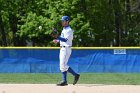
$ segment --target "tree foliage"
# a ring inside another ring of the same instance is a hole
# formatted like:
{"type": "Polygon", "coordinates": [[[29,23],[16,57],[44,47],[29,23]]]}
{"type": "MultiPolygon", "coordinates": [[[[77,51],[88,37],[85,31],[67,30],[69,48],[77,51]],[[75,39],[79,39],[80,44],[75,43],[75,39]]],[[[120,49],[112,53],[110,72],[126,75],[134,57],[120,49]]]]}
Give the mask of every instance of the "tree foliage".
{"type": "Polygon", "coordinates": [[[53,38],[49,35],[51,31],[51,28],[54,27],[61,33],[62,28],[60,22],[60,18],[64,15],[68,15],[71,19],[70,25],[74,30],[74,37],[73,46],[139,46],[140,44],[140,1],[138,0],[82,0],[28,0],[0,0],[0,46],[26,46],[28,42],[32,42],[34,47],[35,46],[54,46],[52,43],[53,38]],[[41,29],[38,27],[42,27],[41,29]]]}

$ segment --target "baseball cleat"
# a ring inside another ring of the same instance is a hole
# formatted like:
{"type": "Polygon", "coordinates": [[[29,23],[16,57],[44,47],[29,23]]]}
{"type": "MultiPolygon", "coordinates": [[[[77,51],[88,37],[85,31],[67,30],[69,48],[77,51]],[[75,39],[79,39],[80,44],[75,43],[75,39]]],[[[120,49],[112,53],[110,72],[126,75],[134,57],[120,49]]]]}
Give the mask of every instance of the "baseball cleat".
{"type": "Polygon", "coordinates": [[[58,85],[57,83],[57,86],[67,86],[68,85],[67,82],[62,81],[62,83],[61,81],[58,85]]]}
{"type": "Polygon", "coordinates": [[[80,75],[78,73],[74,78],[74,80],[73,85],[74,85],[78,82],[80,75]]]}

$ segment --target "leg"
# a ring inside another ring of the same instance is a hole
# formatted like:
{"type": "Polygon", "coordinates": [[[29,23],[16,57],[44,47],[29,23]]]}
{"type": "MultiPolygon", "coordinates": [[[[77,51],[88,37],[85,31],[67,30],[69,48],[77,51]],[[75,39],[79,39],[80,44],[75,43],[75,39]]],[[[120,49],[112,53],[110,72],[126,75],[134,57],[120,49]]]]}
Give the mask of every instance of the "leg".
{"type": "Polygon", "coordinates": [[[74,85],[78,82],[80,75],[75,72],[72,68],[67,66],[67,63],[69,58],[71,54],[71,50],[72,49],[68,48],[66,53],[68,54],[66,55],[70,55],[66,57],[66,61],[65,66],[66,66],[69,68],[66,70],[74,76],[73,86],[74,85]]]}
{"type": "Polygon", "coordinates": [[[59,84],[56,85],[59,86],[64,86],[68,85],[67,82],[66,78],[67,80],[67,71],[64,72],[62,72],[62,78],[63,82],[62,80],[59,84]]]}
{"type": "Polygon", "coordinates": [[[66,55],[67,57],[66,53],[66,49],[65,48],[61,48],[60,51],[59,57],[60,61],[60,68],[62,75],[62,83],[61,81],[58,85],[57,83],[58,86],[63,86],[67,85],[67,70],[68,66],[65,65],[66,61],[66,55]]]}
{"type": "Polygon", "coordinates": [[[66,48],[62,48],[61,47],[59,56],[60,62],[60,71],[63,72],[67,71],[69,67],[67,64],[69,56],[71,56],[67,53],[67,49],[66,48]]]}
{"type": "Polygon", "coordinates": [[[68,72],[72,74],[74,77],[73,85],[74,85],[78,82],[80,75],[75,72],[69,67],[68,72]]]}
{"type": "Polygon", "coordinates": [[[77,74],[70,66],[68,69],[68,72],[72,74],[74,76],[78,75],[77,74]]]}

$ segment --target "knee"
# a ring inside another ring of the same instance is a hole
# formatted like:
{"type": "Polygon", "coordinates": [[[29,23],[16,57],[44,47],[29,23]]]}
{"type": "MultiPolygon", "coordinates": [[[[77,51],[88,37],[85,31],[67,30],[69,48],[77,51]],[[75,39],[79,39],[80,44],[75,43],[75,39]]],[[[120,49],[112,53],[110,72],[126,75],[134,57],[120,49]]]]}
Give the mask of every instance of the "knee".
{"type": "Polygon", "coordinates": [[[69,66],[62,64],[64,65],[60,65],[60,68],[61,72],[64,72],[68,70],[69,66]]]}

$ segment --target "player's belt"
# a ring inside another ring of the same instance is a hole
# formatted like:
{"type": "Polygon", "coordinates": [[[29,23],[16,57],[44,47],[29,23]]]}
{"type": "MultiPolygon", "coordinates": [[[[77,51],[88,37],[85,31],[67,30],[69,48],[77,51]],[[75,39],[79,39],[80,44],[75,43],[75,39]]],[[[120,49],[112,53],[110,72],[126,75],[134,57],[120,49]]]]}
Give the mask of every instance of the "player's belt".
{"type": "Polygon", "coordinates": [[[72,46],[60,46],[60,48],[70,48],[72,46]]]}

